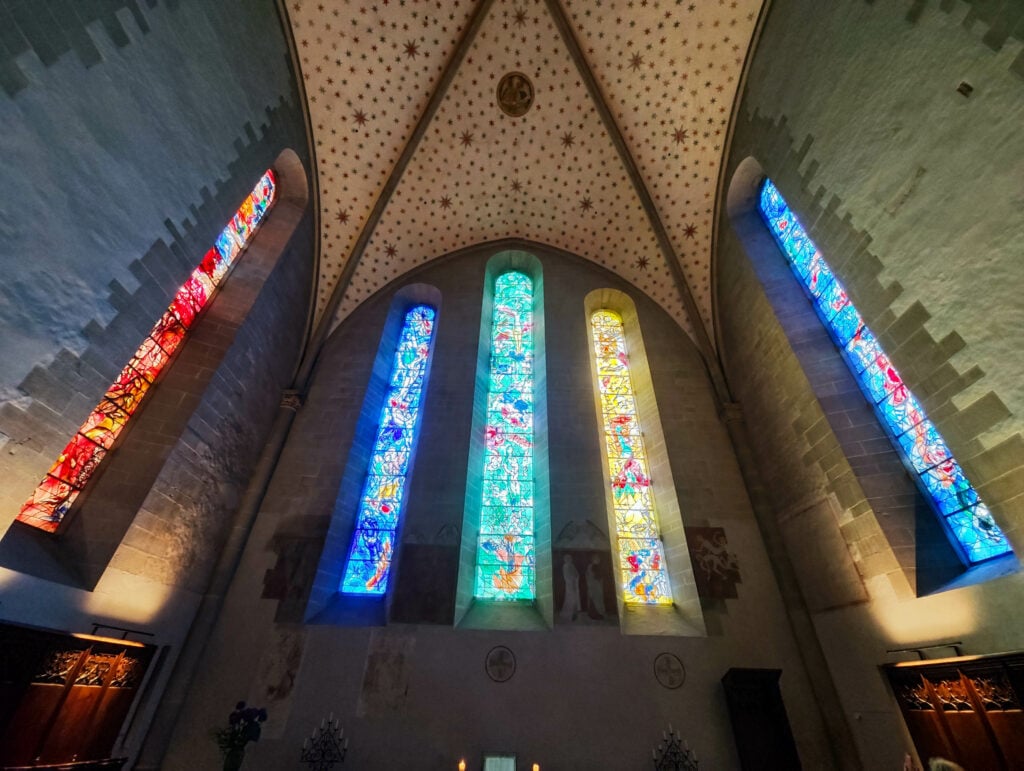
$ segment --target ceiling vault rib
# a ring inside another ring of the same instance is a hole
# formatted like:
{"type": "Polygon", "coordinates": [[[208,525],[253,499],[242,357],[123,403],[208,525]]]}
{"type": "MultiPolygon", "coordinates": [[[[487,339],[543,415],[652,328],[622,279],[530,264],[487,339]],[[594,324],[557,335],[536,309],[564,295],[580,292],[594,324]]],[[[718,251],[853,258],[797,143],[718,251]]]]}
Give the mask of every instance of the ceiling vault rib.
{"type": "Polygon", "coordinates": [[[303,385],[307,383],[320,350],[333,324],[335,315],[376,227],[418,146],[443,100],[494,0],[481,0],[451,56],[427,104],[374,205],[352,249],[326,305],[306,352],[296,382],[303,385]]]}
{"type": "MultiPolygon", "coordinates": [[[[320,239],[322,213],[320,205],[320,180],[315,137],[313,131],[313,124],[307,92],[293,27],[287,6],[286,0],[277,0],[276,9],[288,50],[288,55],[294,81],[299,94],[299,107],[301,111],[310,163],[310,168],[306,170],[307,182],[310,188],[309,204],[313,226],[313,274],[311,280],[309,306],[302,345],[303,357],[309,349],[315,331],[317,291],[322,260],[322,245],[320,239]]],[[[302,360],[297,366],[301,368],[302,360]]]]}
{"type": "Polygon", "coordinates": [[[659,215],[658,211],[612,112],[586,59],[567,16],[558,0],[545,0],[546,5],[569,52],[616,149],[645,211],[653,231],[676,284],[694,331],[695,340],[704,360],[719,400],[722,404],[732,402],[719,360],[682,270],[679,259],[659,215]]]}
{"type": "Polygon", "coordinates": [[[719,166],[712,224],[709,260],[710,306],[712,325],[717,350],[721,350],[721,326],[718,322],[717,283],[716,258],[719,239],[719,231],[727,203],[727,177],[730,172],[728,161],[731,155],[737,120],[741,110],[750,68],[762,34],[773,0],[763,0],[744,59],[737,82],[736,94],[726,129],[726,135],[722,147],[722,161],[719,166]]]}

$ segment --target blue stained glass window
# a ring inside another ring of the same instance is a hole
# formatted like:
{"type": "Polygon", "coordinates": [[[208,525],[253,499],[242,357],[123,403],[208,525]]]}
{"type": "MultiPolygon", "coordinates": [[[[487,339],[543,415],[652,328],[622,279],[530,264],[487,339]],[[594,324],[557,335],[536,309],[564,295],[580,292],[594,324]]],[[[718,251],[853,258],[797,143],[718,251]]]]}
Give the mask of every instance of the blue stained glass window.
{"type": "Polygon", "coordinates": [[[888,431],[918,476],[922,489],[926,492],[969,563],[975,563],[1012,552],[1008,541],[977,494],[934,425],[927,417],[922,406],[913,396],[850,300],[845,290],[771,180],[766,179],[762,186],[759,201],[760,211],[794,271],[811,297],[821,319],[844,353],[846,360],[888,431]]]}
{"type": "Polygon", "coordinates": [[[382,595],[386,592],[411,455],[414,443],[435,317],[435,310],[423,304],[407,310],[404,318],[359,507],[357,524],[341,586],[342,593],[382,595]]]}
{"type": "Polygon", "coordinates": [[[490,378],[487,398],[481,524],[477,552],[474,597],[487,600],[532,600],[535,596],[534,505],[534,360],[533,283],[529,277],[516,270],[498,276],[495,284],[490,343],[490,378]]]}

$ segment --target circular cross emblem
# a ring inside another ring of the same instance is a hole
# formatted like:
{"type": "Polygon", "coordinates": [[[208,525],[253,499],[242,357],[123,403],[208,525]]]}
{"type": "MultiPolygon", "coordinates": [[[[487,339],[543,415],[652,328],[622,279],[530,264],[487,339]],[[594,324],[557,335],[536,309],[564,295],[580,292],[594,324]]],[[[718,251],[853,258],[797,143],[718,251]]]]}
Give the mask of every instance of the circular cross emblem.
{"type": "Polygon", "coordinates": [[[516,670],[516,660],[512,651],[504,646],[496,646],[489,651],[485,659],[485,669],[489,677],[496,682],[505,682],[512,678],[516,670]]]}
{"type": "Polygon", "coordinates": [[[534,92],[532,84],[524,74],[519,72],[510,72],[503,76],[499,82],[497,89],[497,101],[503,112],[512,117],[521,117],[531,108],[534,97],[534,92]]]}
{"type": "Polygon", "coordinates": [[[685,681],[685,669],[681,661],[676,655],[669,653],[661,653],[654,659],[654,673],[659,683],[667,689],[676,689],[682,686],[685,681]]]}

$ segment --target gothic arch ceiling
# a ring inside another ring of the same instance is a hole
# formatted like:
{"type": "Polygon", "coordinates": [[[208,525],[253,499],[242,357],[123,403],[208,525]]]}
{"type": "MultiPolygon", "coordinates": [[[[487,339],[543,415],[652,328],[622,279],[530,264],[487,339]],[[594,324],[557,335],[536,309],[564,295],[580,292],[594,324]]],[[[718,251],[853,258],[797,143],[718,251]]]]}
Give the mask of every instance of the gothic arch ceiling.
{"type": "Polygon", "coordinates": [[[495,0],[474,30],[451,81],[441,77],[480,4],[469,0],[376,0],[292,0],[287,7],[307,93],[317,155],[322,225],[318,312],[322,313],[358,243],[365,243],[335,316],[340,321],[370,295],[404,272],[460,247],[506,237],[526,237],[573,252],[609,268],[654,298],[692,335],[694,329],[656,233],[659,219],[705,328],[711,328],[710,255],[714,200],[727,126],[742,67],[762,0],[560,0],[562,11],[653,203],[654,225],[545,0],[495,0]],[[512,119],[496,105],[497,81],[509,71],[523,72],[531,79],[536,97],[528,114],[512,119]],[[446,86],[439,104],[391,191],[387,185],[434,91],[446,86]]]}

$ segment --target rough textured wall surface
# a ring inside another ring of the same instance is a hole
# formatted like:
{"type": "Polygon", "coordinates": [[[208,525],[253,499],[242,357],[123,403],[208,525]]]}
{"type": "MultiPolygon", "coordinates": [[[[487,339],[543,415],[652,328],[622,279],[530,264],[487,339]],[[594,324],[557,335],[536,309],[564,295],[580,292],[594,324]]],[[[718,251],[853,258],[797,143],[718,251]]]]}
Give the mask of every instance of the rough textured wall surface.
{"type": "MultiPolygon", "coordinates": [[[[1024,392],[1021,387],[1024,356],[1016,334],[1024,319],[1016,289],[1024,282],[1018,246],[1024,233],[1019,181],[1024,175],[1024,146],[1018,127],[1024,114],[1024,82],[1012,66],[1021,48],[1012,38],[996,46],[980,18],[966,3],[821,3],[775,0],[752,64],[728,164],[727,184],[744,160],[752,156],[778,185],[848,289],[852,298],[1020,551],[1024,493],[1024,392]],[[962,80],[975,87],[967,99],[955,90],[962,80]]],[[[899,659],[888,650],[960,640],[968,654],[1020,649],[1024,630],[1012,609],[1024,594],[1024,578],[1007,562],[965,575],[935,594],[918,579],[927,539],[899,507],[914,506],[895,479],[901,468],[863,419],[872,415],[835,354],[824,355],[819,335],[800,318],[814,315],[765,228],[750,215],[722,215],[716,269],[719,339],[731,389],[742,407],[756,458],[866,768],[895,766],[907,747],[899,713],[877,671],[878,664],[899,659]]]]}
{"type": "Polygon", "coordinates": [[[717,414],[707,374],[687,337],[660,308],[613,275],[577,258],[518,243],[512,247],[536,254],[543,266],[552,539],[554,550],[574,523],[589,534],[588,548],[609,547],[599,435],[590,371],[584,297],[597,288],[614,288],[635,301],[684,525],[723,528],[742,575],[733,599],[704,597],[708,637],[622,635],[617,624],[565,623],[559,606],[554,628],[542,631],[489,631],[452,628],[450,605],[446,619],[421,613],[419,624],[396,623],[395,610],[384,629],[320,617],[304,622],[305,603],[346,469],[358,439],[358,420],[392,297],[406,284],[420,281],[440,291],[441,303],[420,439],[405,505],[397,591],[402,590],[402,612],[438,602],[438,584],[454,592],[452,580],[441,573],[410,587],[403,554],[409,547],[456,548],[463,518],[485,267],[496,246],[452,256],[392,285],[345,321],[328,341],[307,400],[298,415],[177,732],[165,769],[192,768],[198,761],[214,763],[213,748],[202,743],[207,727],[221,718],[226,700],[244,698],[269,707],[262,741],[246,755],[253,768],[285,768],[315,723],[332,711],[353,739],[348,762],[364,767],[452,768],[462,756],[473,763],[483,751],[502,748],[519,753],[520,761],[561,768],[639,769],[649,767],[651,750],[667,722],[679,726],[717,767],[734,767],[737,761],[719,679],[730,666],[779,667],[788,712],[807,768],[827,768],[828,750],[727,434],[717,414]],[[496,644],[510,647],[517,659],[516,675],[506,683],[492,682],[484,671],[484,657],[496,644]],[[677,654],[686,668],[686,682],[677,690],[664,689],[655,678],[654,659],[661,651],[677,654]]]}
{"type": "MultiPolygon", "coordinates": [[[[6,533],[0,542],[0,615],[8,622],[86,633],[96,624],[138,630],[169,653],[117,751],[130,756],[138,746],[203,591],[302,348],[314,275],[312,216],[301,211],[308,192],[301,168],[290,190],[302,200],[273,208],[249,249],[240,258],[102,466],[60,539],[8,525],[64,444],[102,395],[262,173],[292,147],[290,166],[309,168],[304,123],[276,9],[272,1],[212,3],[177,0],[170,2],[32,3],[33,19],[54,21],[15,61],[25,82],[0,97],[5,195],[0,205],[5,283],[0,308],[3,403],[0,407],[0,520],[6,533]],[[84,58],[77,44],[91,41],[101,56],[84,58]],[[55,41],[49,59],[40,52],[46,32],[55,41]],[[62,35],[76,41],[76,54],[62,49],[62,35]]],[[[0,20],[0,36],[7,44],[17,28],[0,20]]]]}
{"type": "MultiPolygon", "coordinates": [[[[891,306],[897,316],[919,300],[932,318],[924,326],[937,340],[955,330],[968,344],[953,362],[961,369],[978,364],[986,377],[957,400],[961,407],[990,390],[999,395],[1013,417],[993,433],[992,441],[1024,429],[1024,351],[1010,337],[1024,326],[1024,309],[1017,292],[1024,283],[1024,265],[1019,258],[1024,229],[1020,182],[1024,172],[1024,81],[1007,70],[1020,47],[1012,40],[995,52],[982,42],[987,27],[980,20],[964,25],[971,8],[960,3],[947,12],[936,3],[925,3],[912,22],[904,17],[905,3],[870,5],[854,0],[825,5],[801,0],[784,0],[774,3],[749,74],[740,120],[756,115],[773,122],[784,120],[795,145],[809,144],[801,165],[801,186],[838,221],[846,217],[870,237],[870,250],[881,263],[877,279],[885,287],[897,281],[903,291],[891,306]],[[967,99],[955,90],[962,80],[975,89],[967,99]]],[[[849,288],[858,304],[876,285],[850,275],[849,288]]]]}
{"type": "MultiPolygon", "coordinates": [[[[80,422],[153,322],[261,171],[271,164],[283,133],[302,155],[304,143],[286,45],[273,0],[76,3],[42,1],[5,7],[0,23],[10,56],[0,70],[22,74],[21,87],[0,96],[0,149],[5,159],[0,179],[5,193],[0,207],[0,260],[6,277],[0,290],[0,361],[0,439],[12,457],[53,445],[52,430],[64,436],[80,422]],[[64,383],[68,393],[51,400],[47,374],[64,383]],[[257,143],[264,153],[244,152],[257,143]],[[270,131],[276,141],[262,142],[270,131]]],[[[25,498],[33,485],[20,479],[0,501],[6,516],[14,498],[25,498]]],[[[46,462],[7,457],[20,467],[46,470],[46,462]]]]}

